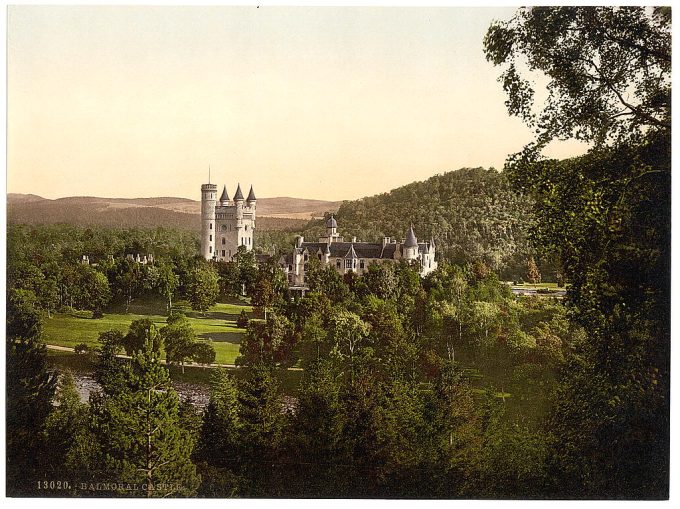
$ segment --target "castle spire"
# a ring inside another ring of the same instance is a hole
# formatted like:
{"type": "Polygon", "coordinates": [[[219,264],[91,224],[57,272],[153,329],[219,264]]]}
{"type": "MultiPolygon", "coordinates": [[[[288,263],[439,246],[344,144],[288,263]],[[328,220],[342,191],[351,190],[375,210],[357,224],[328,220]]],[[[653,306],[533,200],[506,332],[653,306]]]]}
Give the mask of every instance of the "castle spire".
{"type": "Polygon", "coordinates": [[[253,187],[251,184],[249,194],[247,200],[248,202],[255,201],[256,201],[255,193],[254,192],[253,187]]]}
{"type": "Polygon", "coordinates": [[[411,225],[407,233],[406,239],[404,243],[404,247],[417,247],[417,239],[414,232],[412,222],[411,225]]]}
{"type": "Polygon", "coordinates": [[[229,201],[229,199],[226,188],[226,184],[223,189],[223,191],[220,198],[220,202],[221,202],[225,203],[229,201]]]}
{"type": "Polygon", "coordinates": [[[242,192],[240,186],[240,182],[237,187],[236,193],[234,197],[234,201],[241,200],[239,201],[243,201],[244,200],[242,192]]]}

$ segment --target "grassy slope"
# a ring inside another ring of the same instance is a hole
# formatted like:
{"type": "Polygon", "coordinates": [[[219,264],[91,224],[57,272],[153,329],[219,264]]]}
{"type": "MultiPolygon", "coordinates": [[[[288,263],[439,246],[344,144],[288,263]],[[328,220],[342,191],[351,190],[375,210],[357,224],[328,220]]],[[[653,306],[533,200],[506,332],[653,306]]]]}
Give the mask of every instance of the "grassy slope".
{"type": "MultiPolygon", "coordinates": [[[[159,306],[154,302],[139,302],[130,307],[130,314],[118,313],[106,313],[102,319],[92,319],[88,313],[57,314],[45,320],[44,340],[48,344],[72,347],[82,342],[96,347],[98,334],[104,331],[114,329],[125,332],[132,321],[149,317],[159,328],[165,326],[166,318],[159,310],[159,306]]],[[[214,306],[203,316],[187,308],[186,303],[179,302],[175,309],[185,312],[199,340],[211,340],[216,352],[216,363],[232,364],[238,355],[240,340],[244,330],[237,327],[235,322],[242,309],[252,313],[252,308],[244,303],[219,303],[214,306]]]]}

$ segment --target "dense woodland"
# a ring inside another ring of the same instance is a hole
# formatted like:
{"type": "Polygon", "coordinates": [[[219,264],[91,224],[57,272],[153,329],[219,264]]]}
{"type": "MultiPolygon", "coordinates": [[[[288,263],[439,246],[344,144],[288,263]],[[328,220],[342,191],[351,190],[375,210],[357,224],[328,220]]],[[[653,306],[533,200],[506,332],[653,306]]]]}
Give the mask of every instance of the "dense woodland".
{"type": "MultiPolygon", "coordinates": [[[[347,238],[354,236],[364,241],[375,242],[384,236],[403,239],[411,223],[420,241],[434,240],[439,258],[460,264],[481,260],[505,280],[517,280],[525,276],[527,259],[536,253],[529,239],[529,233],[533,220],[532,199],[512,190],[506,175],[493,169],[465,168],[432,177],[426,181],[413,183],[383,194],[343,203],[336,214],[340,233],[347,238]]],[[[550,257],[546,256],[540,267],[546,281],[556,281],[559,268],[550,257]]],[[[323,223],[319,221],[309,226],[305,235],[313,238],[323,231],[323,223]]]]}
{"type": "MultiPolygon", "coordinates": [[[[9,393],[26,395],[13,401],[9,414],[8,479],[14,494],[36,494],[35,484],[57,473],[86,484],[113,477],[127,483],[173,485],[172,490],[150,491],[147,495],[254,496],[521,496],[520,492],[491,481],[498,458],[519,464],[528,453],[535,459],[518,475],[509,462],[504,476],[521,475],[513,484],[539,478],[544,439],[538,430],[549,405],[544,388],[552,384],[572,337],[580,336],[567,322],[563,306],[552,299],[516,299],[492,271],[481,264],[462,267],[445,263],[425,280],[408,264],[373,266],[365,276],[342,278],[334,270],[311,263],[309,294],[296,300],[287,295],[285,278],[275,264],[255,265],[251,253],[241,253],[236,263],[214,264],[181,253],[182,235],[173,231],[137,232],[137,241],[152,249],[174,238],[178,249],[158,256],[154,266],[131,263],[124,258],[109,260],[106,245],[99,261],[85,266],[70,254],[81,241],[76,234],[68,247],[71,229],[14,227],[11,234],[8,322],[9,393]],[[95,375],[102,391],[81,404],[70,373],[49,373],[40,339],[41,324],[50,311],[44,288],[55,288],[54,307],[92,309],[93,316],[153,292],[168,297],[168,324],[158,330],[151,321],[135,320],[126,334],[114,331],[101,333],[95,375]],[[244,285],[259,318],[249,319],[237,363],[244,372],[239,378],[215,369],[210,404],[202,415],[188,402],[181,402],[170,386],[167,369],[158,359],[161,350],[175,363],[197,358],[195,339],[182,316],[171,312],[172,297],[188,299],[197,310],[207,309],[216,299],[236,296],[244,285]],[[303,368],[302,382],[284,399],[281,388],[281,371],[294,364],[303,368]],[[49,260],[29,254],[31,244],[47,239],[62,248],[49,260]],[[28,423],[23,419],[28,407],[43,412],[28,423]],[[82,278],[70,286],[72,271],[82,278]],[[124,352],[134,358],[128,361],[115,356],[124,352]],[[104,288],[100,294],[90,278],[104,288]],[[508,445],[499,437],[513,437],[508,445]]],[[[134,235],[122,231],[99,242],[131,241],[134,235]]],[[[70,488],[68,495],[94,495],[94,491],[70,488]]]]}
{"type": "Polygon", "coordinates": [[[432,178],[429,203],[423,202],[428,183],[418,183],[339,211],[340,228],[359,237],[399,236],[411,214],[419,237],[434,236],[443,253],[439,268],[424,279],[408,264],[374,266],[364,276],[342,276],[311,261],[305,297],[288,296],[284,276],[274,263],[256,265],[252,254],[241,252],[233,263],[210,263],[198,257],[195,237],[173,230],[110,230],[94,233],[66,226],[11,227],[8,232],[7,353],[7,494],[97,496],[93,483],[114,480],[123,484],[106,493],[118,496],[528,498],[659,499],[668,498],[670,373],[670,9],[554,8],[520,9],[510,21],[492,24],[483,43],[488,60],[501,68],[508,109],[535,130],[537,139],[507,161],[504,171],[466,170],[432,178]],[[184,298],[198,311],[245,291],[256,311],[241,341],[238,374],[214,369],[209,406],[202,413],[174,392],[158,354],[171,352],[176,363],[199,353],[182,316],[173,312],[173,299],[184,298]],[[95,376],[102,389],[80,403],[71,374],[49,371],[41,333],[43,321],[59,308],[91,309],[93,318],[153,293],[167,301],[167,326],[135,321],[126,334],[113,331],[100,334],[95,376]],[[515,297],[499,276],[524,243],[540,257],[556,260],[570,285],[564,302],[538,297],[515,297]],[[588,141],[592,147],[584,156],[562,161],[541,158],[541,149],[553,139],[567,137],[588,141]],[[503,200],[531,209],[534,220],[521,238],[503,200]],[[544,107],[533,103],[532,75],[540,70],[551,80],[544,107]],[[302,368],[301,383],[284,395],[281,376],[290,365],[302,368]],[[460,239],[453,224],[484,231],[490,241],[460,239]],[[54,491],[37,483],[58,477],[85,484],[54,491]],[[154,265],[135,264],[125,259],[127,252],[155,253],[154,265]],[[454,181],[463,179],[468,191],[453,197],[454,181]],[[472,196],[483,181],[494,192],[472,196]],[[92,256],[89,266],[78,261],[85,250],[92,256]],[[427,228],[434,217],[442,237],[427,228]],[[127,483],[145,486],[143,492],[127,490],[127,483]]]}

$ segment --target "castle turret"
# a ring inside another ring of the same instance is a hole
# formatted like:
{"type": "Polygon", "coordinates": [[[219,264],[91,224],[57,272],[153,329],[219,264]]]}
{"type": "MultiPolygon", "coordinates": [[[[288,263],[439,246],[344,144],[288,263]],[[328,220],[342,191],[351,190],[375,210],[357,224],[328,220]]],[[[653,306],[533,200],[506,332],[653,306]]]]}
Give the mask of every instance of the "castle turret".
{"type": "Polygon", "coordinates": [[[246,201],[249,205],[251,204],[255,205],[256,201],[256,197],[253,188],[253,187],[251,184],[249,194],[246,201]]]}
{"type": "Polygon", "coordinates": [[[409,260],[413,260],[417,259],[418,255],[418,246],[417,239],[414,232],[412,224],[407,233],[407,235],[403,245],[403,255],[405,259],[409,260]]]}
{"type": "Polygon", "coordinates": [[[229,204],[229,199],[226,188],[226,185],[225,185],[222,192],[220,199],[220,205],[223,206],[228,206],[229,204]]]}
{"type": "Polygon", "coordinates": [[[329,219],[326,222],[326,235],[331,239],[335,237],[337,237],[337,222],[333,215],[331,215],[329,219]]]}
{"type": "Polygon", "coordinates": [[[237,202],[239,201],[243,203],[244,199],[240,186],[240,182],[237,186],[237,188],[236,192],[234,196],[234,201],[237,202]]]}
{"type": "Polygon", "coordinates": [[[204,258],[209,259],[213,258],[215,251],[215,214],[217,186],[209,183],[201,185],[201,219],[202,223],[201,228],[201,253],[204,258]]]}

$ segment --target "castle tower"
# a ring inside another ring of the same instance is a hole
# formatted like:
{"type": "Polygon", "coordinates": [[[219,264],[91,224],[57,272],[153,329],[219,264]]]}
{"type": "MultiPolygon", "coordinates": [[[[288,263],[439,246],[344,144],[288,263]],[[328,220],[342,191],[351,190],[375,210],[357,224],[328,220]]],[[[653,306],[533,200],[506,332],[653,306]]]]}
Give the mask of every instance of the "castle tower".
{"type": "MultiPolygon", "coordinates": [[[[231,261],[241,245],[248,251],[253,250],[256,213],[256,198],[252,186],[247,200],[244,200],[243,194],[239,184],[231,201],[224,186],[219,202],[213,201],[215,212],[215,221],[213,237],[213,257],[218,261],[231,261]]],[[[210,232],[207,237],[210,239],[210,232]]]]}
{"type": "Polygon", "coordinates": [[[216,212],[215,208],[217,201],[216,192],[217,194],[217,185],[208,183],[201,186],[201,251],[201,255],[206,259],[212,259],[215,253],[215,230],[216,232],[215,216],[216,212]]]}
{"type": "Polygon", "coordinates": [[[414,232],[412,224],[407,233],[407,235],[403,245],[403,257],[408,260],[413,260],[417,259],[418,255],[418,246],[417,239],[414,232]]]}

